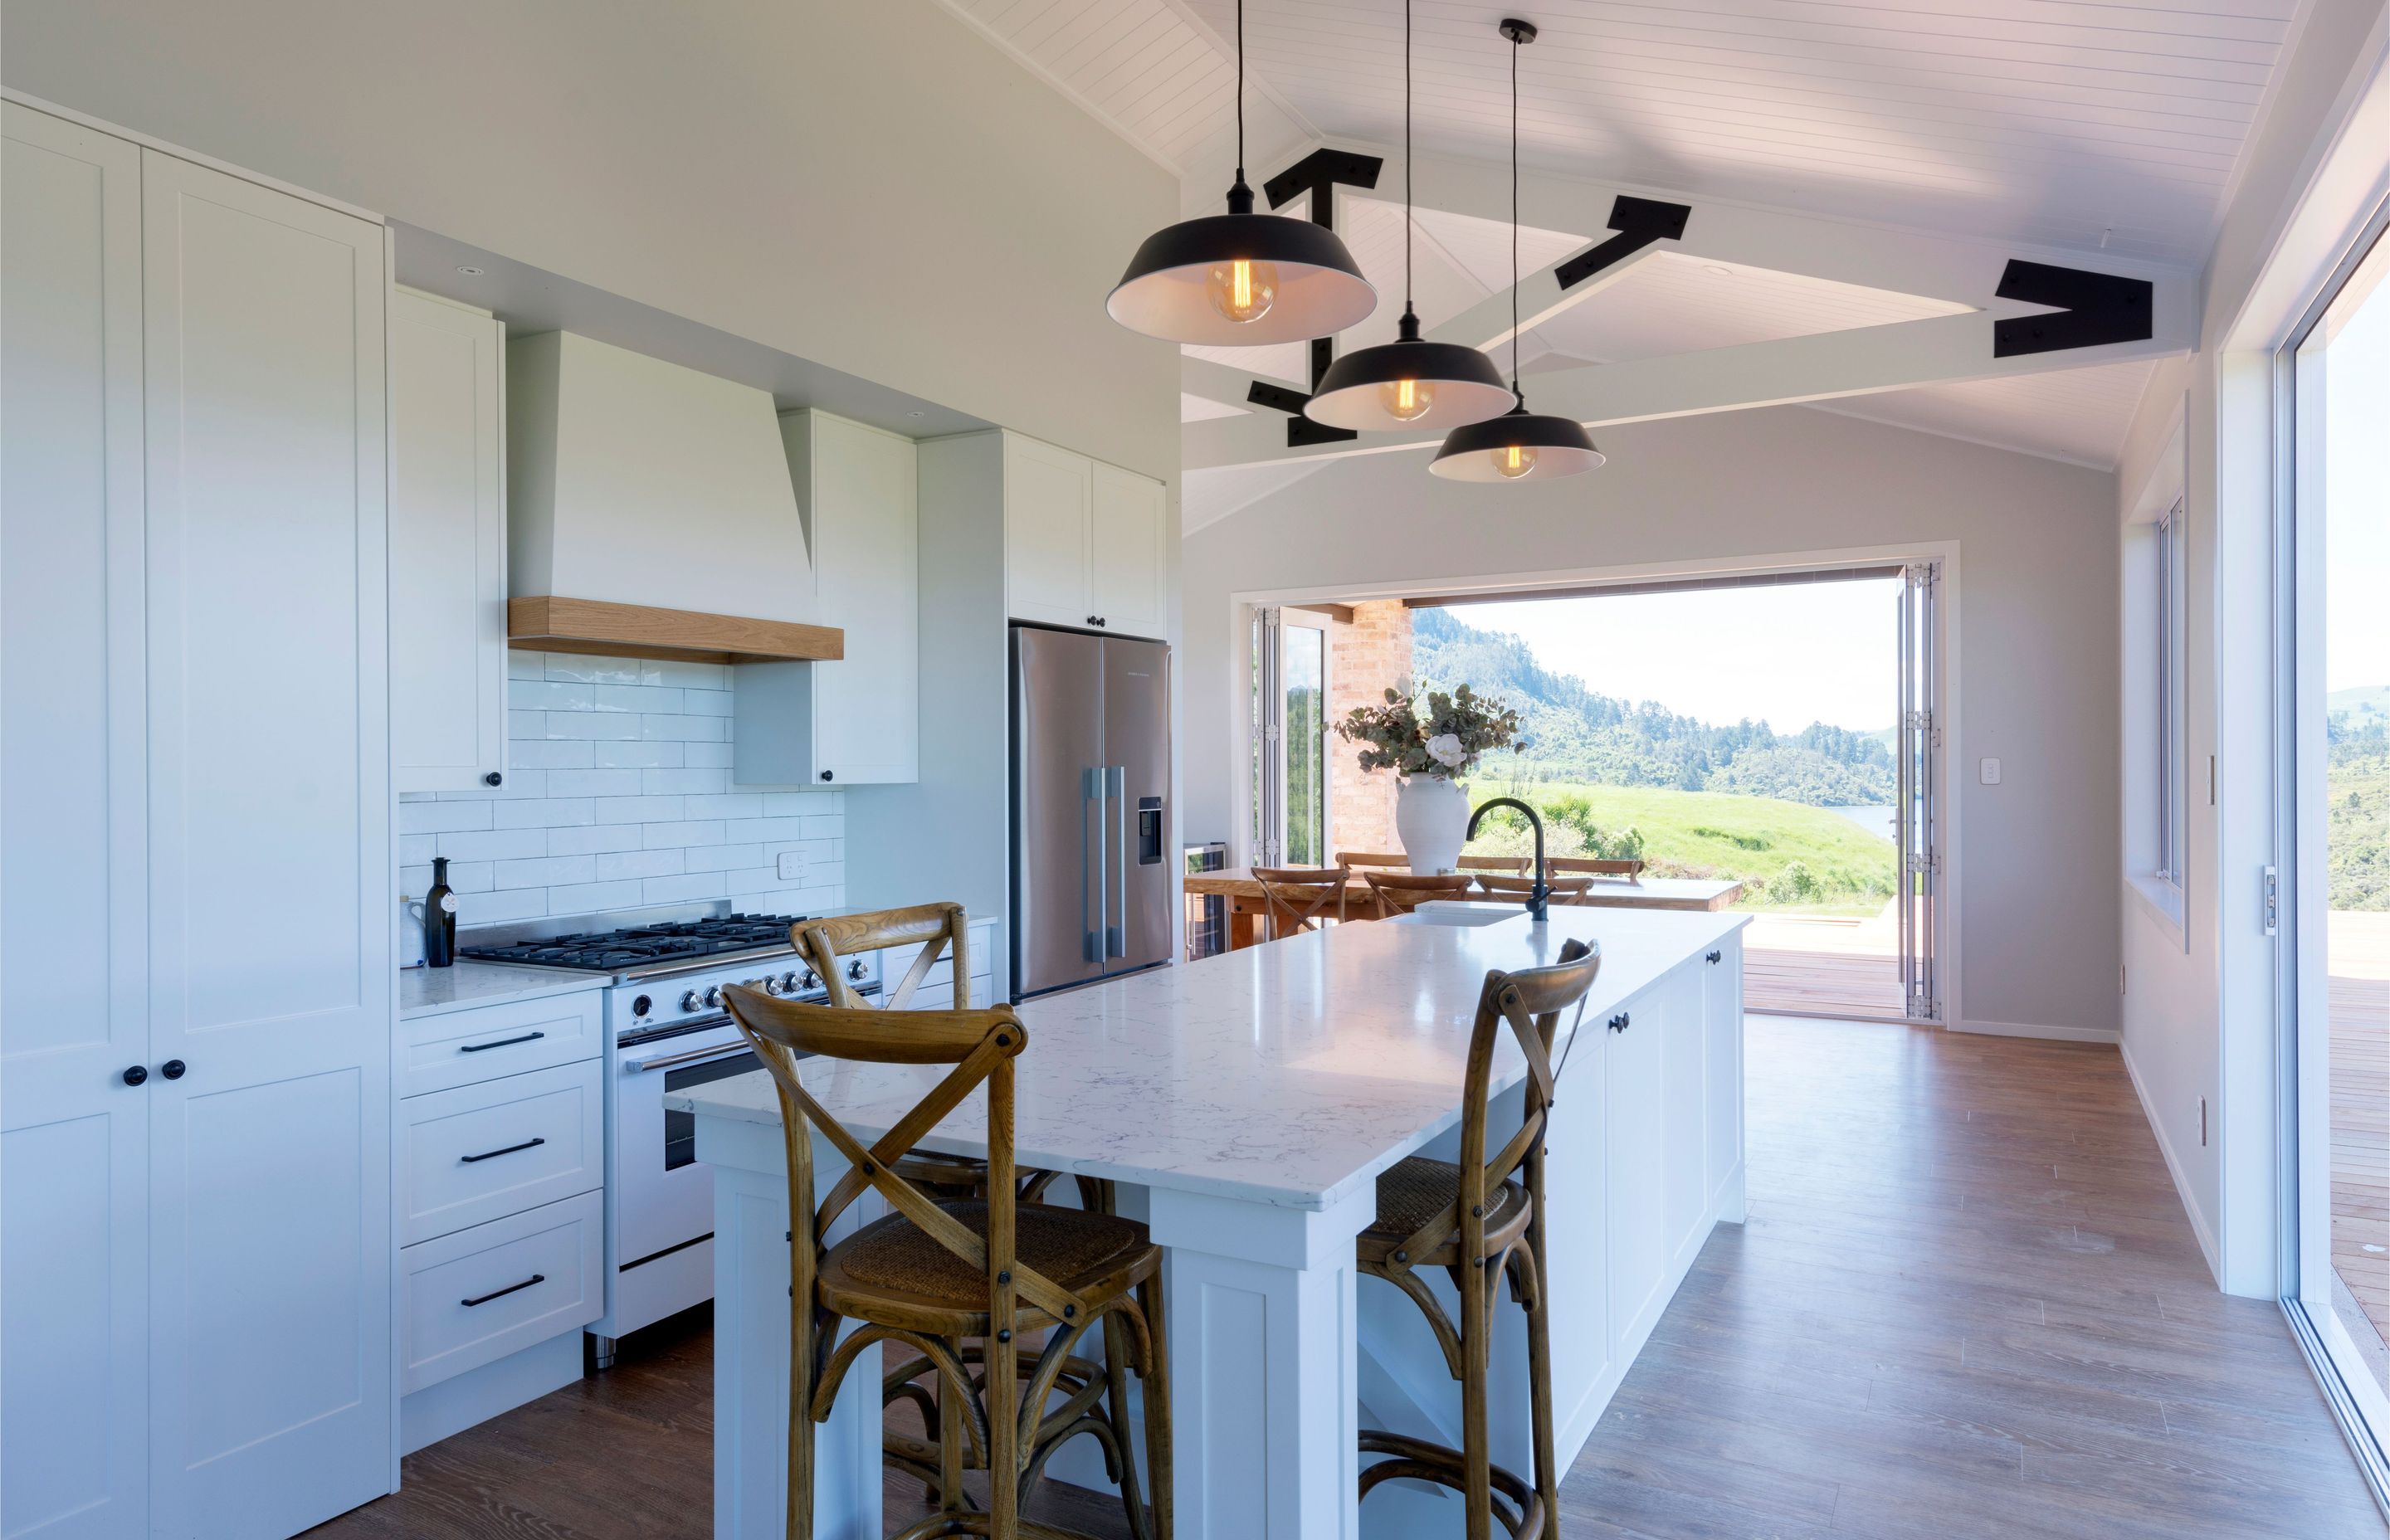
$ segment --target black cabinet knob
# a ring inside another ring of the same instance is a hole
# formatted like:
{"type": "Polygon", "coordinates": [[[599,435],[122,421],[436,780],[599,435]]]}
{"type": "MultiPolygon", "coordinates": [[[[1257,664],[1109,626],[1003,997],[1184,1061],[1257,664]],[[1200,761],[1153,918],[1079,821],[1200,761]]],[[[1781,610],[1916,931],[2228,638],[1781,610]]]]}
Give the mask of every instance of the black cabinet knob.
{"type": "Polygon", "coordinates": [[[821,770],[819,778],[826,783],[834,780],[834,773],[829,769],[821,770]]]}
{"type": "Polygon", "coordinates": [[[143,1084],[148,1077],[148,1070],[144,1066],[137,1064],[125,1068],[121,1076],[124,1084],[130,1086],[137,1086],[143,1084]]]}
{"type": "Polygon", "coordinates": [[[178,1059],[166,1061],[161,1068],[161,1072],[165,1079],[171,1081],[179,1080],[186,1072],[186,1062],[178,1059]]]}
{"type": "Polygon", "coordinates": [[[1722,961],[1722,951],[1713,950],[1706,955],[1706,962],[1714,965],[1722,961]]]}
{"type": "Polygon", "coordinates": [[[485,785],[494,788],[501,786],[503,781],[502,772],[493,771],[485,774],[482,778],[485,785]]]}

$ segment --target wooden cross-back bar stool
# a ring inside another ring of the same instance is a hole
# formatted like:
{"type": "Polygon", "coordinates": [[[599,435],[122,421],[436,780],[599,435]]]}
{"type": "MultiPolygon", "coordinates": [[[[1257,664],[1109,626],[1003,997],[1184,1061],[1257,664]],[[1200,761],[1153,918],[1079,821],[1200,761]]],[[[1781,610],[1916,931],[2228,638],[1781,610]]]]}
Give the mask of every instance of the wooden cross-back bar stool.
{"type": "Polygon", "coordinates": [[[1497,1520],[1512,1540],[1559,1540],[1549,1322],[1553,1281],[1548,1274],[1545,1227],[1544,1143],[1557,1078],[1550,1056],[1563,1012],[1581,1007],[1600,968],[1600,952],[1571,939],[1557,964],[1513,972],[1489,970],[1481,992],[1466,1066],[1458,1163],[1408,1157],[1378,1177],[1376,1219],[1356,1241],[1358,1269],[1394,1284],[1420,1307],[1462,1392],[1462,1449],[1371,1429],[1359,1433],[1361,1453],[1389,1457],[1363,1469],[1358,1484],[1362,1498],[1385,1480],[1407,1476],[1452,1487],[1464,1498],[1467,1540],[1490,1540],[1497,1520]],[[1504,1277],[1527,1320],[1535,1469],[1532,1482],[1491,1464],[1488,1418],[1489,1351],[1495,1289],[1504,1277]],[[1527,1061],[1521,1128],[1488,1160],[1492,1063],[1506,1027],[1527,1061]],[[1460,1319],[1455,1323],[1417,1270],[1426,1266],[1446,1269],[1460,1297],[1460,1319]]]}
{"type": "MultiPolygon", "coordinates": [[[[1473,875],[1473,881],[1488,897],[1524,900],[1532,895],[1536,879],[1531,876],[1512,876],[1481,872],[1473,875]]],[[[1581,901],[1590,889],[1594,879],[1591,876],[1573,877],[1554,876],[1547,881],[1548,898],[1551,903],[1567,904],[1581,901]]]]}
{"type": "Polygon", "coordinates": [[[1112,1414],[1072,1395],[1060,1410],[1049,1408],[1076,1343],[1101,1324],[1117,1377],[1133,1367],[1146,1385],[1146,1457],[1154,1504],[1150,1514],[1132,1508],[1135,1534],[1170,1540],[1172,1478],[1166,1341],[1160,1283],[1161,1252],[1144,1225],[1111,1214],[1018,1202],[1014,1187],[1014,1063],[1027,1045],[1027,1031],[1010,1008],[890,1012],[780,1000],[740,985],[725,990],[729,1011],[774,1079],[782,1110],[790,1211],[790,1397],[787,1536],[813,1540],[814,1425],[830,1415],[841,1382],[861,1352],[884,1341],[913,1349],[932,1366],[939,1383],[938,1513],[902,1531],[896,1540],[966,1534],[998,1540],[1086,1540],[1021,1515],[1052,1449],[1083,1432],[1099,1438],[1127,1495],[1138,1488],[1121,1396],[1112,1414]],[[920,1102],[868,1146],[805,1090],[798,1060],[816,1055],[858,1062],[952,1067],[920,1102]],[[983,1084],[985,1088],[988,1184],[984,1200],[938,1200],[901,1174],[901,1157],[983,1084]],[[828,1238],[842,1213],[867,1190],[893,1212],[834,1243],[828,1238]],[[816,1203],[812,1149],[816,1132],[845,1158],[849,1168],[816,1203]],[[989,1473],[987,1507],[973,1508],[961,1478],[969,1456],[989,1473]],[[963,1343],[983,1343],[983,1374],[975,1380],[963,1343]],[[1023,1338],[1043,1331],[1043,1346],[1033,1349],[1023,1338]]]}
{"type": "Polygon", "coordinates": [[[1408,857],[1400,853],[1340,852],[1336,855],[1337,864],[1347,868],[1358,870],[1374,867],[1381,869],[1394,868],[1407,869],[1408,857]]]}
{"type": "Polygon", "coordinates": [[[1409,913],[1421,904],[1433,901],[1467,899],[1473,880],[1470,874],[1421,875],[1365,870],[1362,874],[1375,901],[1379,918],[1409,913]]]}
{"type": "Polygon", "coordinates": [[[1345,894],[1351,873],[1345,866],[1330,867],[1253,868],[1251,874],[1263,892],[1266,938],[1273,941],[1317,929],[1319,921],[1330,918],[1342,922],[1345,918],[1345,894]]]}

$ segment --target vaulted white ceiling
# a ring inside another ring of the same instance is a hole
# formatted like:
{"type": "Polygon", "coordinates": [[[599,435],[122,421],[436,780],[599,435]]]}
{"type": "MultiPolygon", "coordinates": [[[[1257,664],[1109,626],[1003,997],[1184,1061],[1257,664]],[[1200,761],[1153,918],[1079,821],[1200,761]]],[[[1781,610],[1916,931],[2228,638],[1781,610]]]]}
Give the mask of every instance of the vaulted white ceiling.
{"type": "MultiPolygon", "coordinates": [[[[2211,249],[2236,163],[2266,96],[2300,0],[1548,0],[1510,7],[1416,0],[1415,131],[1420,150],[1498,164],[1508,153],[1510,48],[1492,25],[1503,14],[1527,15],[1542,36],[1519,55],[1521,156],[1528,166],[1602,184],[1813,212],[1852,221],[2200,268],[2211,249]]],[[[1231,154],[1234,0],[947,0],[944,2],[1206,194],[1231,154]]],[[[1549,368],[1947,313],[1945,302],[1743,268],[1725,276],[1665,257],[1529,333],[1524,352],[1549,368]]],[[[1402,132],[1402,0],[1247,0],[1248,129],[1256,177],[1309,141],[1398,147],[1402,132]]],[[[2111,465],[2150,366],[2123,364],[2041,377],[1896,391],[1844,403],[1833,409],[2097,465],[2111,465]]],[[[1509,233],[1499,222],[1422,210],[1418,260],[1421,314],[1433,326],[1508,281],[1509,233]]],[[[1381,293],[1398,298],[1401,221],[1387,187],[1343,199],[1341,227],[1381,293]]],[[[1304,379],[1301,348],[1207,353],[1259,375],[1304,379]]],[[[1530,272],[1600,232],[1528,230],[1519,258],[1530,272]]],[[[1347,348],[1391,336],[1397,302],[1341,340],[1347,348]]]]}

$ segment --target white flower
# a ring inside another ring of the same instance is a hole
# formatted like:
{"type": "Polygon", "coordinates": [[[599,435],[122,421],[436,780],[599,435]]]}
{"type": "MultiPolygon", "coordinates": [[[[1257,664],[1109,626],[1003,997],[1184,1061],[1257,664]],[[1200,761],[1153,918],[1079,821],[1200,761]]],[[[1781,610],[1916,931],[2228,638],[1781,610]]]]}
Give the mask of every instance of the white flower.
{"type": "Polygon", "coordinates": [[[1425,748],[1430,756],[1448,768],[1458,769],[1464,763],[1468,756],[1458,736],[1449,734],[1432,736],[1426,740],[1425,748]]]}

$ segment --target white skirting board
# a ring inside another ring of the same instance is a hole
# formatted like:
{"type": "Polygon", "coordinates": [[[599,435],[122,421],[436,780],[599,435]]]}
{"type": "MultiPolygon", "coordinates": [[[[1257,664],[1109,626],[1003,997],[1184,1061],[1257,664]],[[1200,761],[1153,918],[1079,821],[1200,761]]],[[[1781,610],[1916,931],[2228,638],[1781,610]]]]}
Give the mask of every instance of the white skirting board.
{"type": "Polygon", "coordinates": [[[401,1455],[410,1454],[575,1381],[582,1377],[584,1332],[576,1328],[405,1396],[400,1406],[401,1455]]]}
{"type": "Polygon", "coordinates": [[[2169,1139],[2128,1046],[2120,1044],[2120,1055],[2177,1190],[2211,1273],[2222,1287],[2218,1248],[2208,1222],[2193,1198],[2192,1187],[2169,1139]]]}

